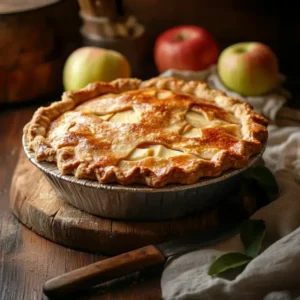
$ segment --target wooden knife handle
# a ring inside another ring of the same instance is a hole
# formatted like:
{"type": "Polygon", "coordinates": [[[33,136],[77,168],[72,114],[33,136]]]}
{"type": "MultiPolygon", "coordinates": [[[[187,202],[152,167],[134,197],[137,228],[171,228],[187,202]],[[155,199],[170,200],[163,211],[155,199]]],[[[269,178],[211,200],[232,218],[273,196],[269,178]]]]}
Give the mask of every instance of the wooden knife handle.
{"type": "Polygon", "coordinates": [[[75,291],[90,288],[96,285],[143,269],[164,262],[165,258],[161,252],[154,246],[150,245],[139,249],[128,252],[123,254],[99,261],[81,268],[72,271],[51,279],[46,282],[43,289],[45,294],[50,297],[62,296],[75,291]]]}

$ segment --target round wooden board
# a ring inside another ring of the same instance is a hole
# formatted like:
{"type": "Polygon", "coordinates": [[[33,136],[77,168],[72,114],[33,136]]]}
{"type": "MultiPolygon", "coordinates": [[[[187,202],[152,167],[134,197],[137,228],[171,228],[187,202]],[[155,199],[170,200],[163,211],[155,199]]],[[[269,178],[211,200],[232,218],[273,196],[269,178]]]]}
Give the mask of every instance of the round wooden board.
{"type": "Polygon", "coordinates": [[[235,197],[231,197],[230,202],[224,200],[224,205],[196,216],[192,216],[169,221],[149,222],[132,222],[107,219],[91,215],[76,208],[66,203],[57,196],[46,179],[38,169],[29,162],[22,150],[12,181],[10,193],[10,203],[12,211],[21,222],[33,231],[54,242],[72,248],[92,252],[96,252],[108,255],[114,255],[147,245],[159,243],[172,238],[177,237],[185,233],[197,230],[202,230],[215,227],[220,224],[224,224],[236,220],[242,220],[254,212],[256,208],[256,200],[241,188],[235,197]]]}

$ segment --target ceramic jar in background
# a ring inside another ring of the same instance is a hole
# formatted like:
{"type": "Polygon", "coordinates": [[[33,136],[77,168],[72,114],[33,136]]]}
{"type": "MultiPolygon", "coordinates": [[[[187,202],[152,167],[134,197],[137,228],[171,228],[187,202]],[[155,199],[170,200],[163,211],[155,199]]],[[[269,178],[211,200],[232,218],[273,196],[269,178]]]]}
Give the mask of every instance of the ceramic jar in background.
{"type": "Polygon", "coordinates": [[[80,31],[83,41],[83,46],[92,46],[114,50],[123,54],[128,60],[130,64],[132,73],[131,77],[142,77],[145,60],[145,30],[144,26],[136,22],[135,18],[131,16],[126,20],[124,18],[124,23],[110,21],[109,19],[105,17],[91,16],[80,12],[80,16],[83,22],[80,31]]]}

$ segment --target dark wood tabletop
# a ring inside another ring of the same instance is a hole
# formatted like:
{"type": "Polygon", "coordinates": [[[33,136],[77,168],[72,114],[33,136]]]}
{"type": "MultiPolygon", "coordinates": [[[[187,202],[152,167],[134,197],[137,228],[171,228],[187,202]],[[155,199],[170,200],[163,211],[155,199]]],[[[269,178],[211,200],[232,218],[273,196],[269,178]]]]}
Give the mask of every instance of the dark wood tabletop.
{"type": "MultiPolygon", "coordinates": [[[[0,300],[23,300],[48,299],[43,295],[42,288],[45,281],[56,276],[105,258],[104,256],[69,249],[47,240],[34,233],[18,221],[9,208],[9,193],[12,177],[21,149],[21,139],[23,127],[30,119],[34,111],[41,105],[46,105],[56,99],[51,98],[47,100],[31,102],[25,105],[17,105],[5,107],[0,107],[0,211],[0,300]]],[[[134,274],[101,286],[94,290],[73,296],[72,299],[115,299],[161,299],[160,278],[162,267],[134,274]]],[[[293,96],[287,106],[300,109],[300,98],[297,79],[289,78],[287,88],[292,91],[293,96]]]]}
{"type": "MultiPolygon", "coordinates": [[[[21,139],[23,126],[28,122],[34,111],[42,103],[37,103],[19,107],[0,107],[0,147],[1,151],[0,158],[0,300],[23,300],[47,299],[42,292],[42,288],[45,281],[53,277],[105,258],[101,255],[86,253],[66,248],[49,241],[34,233],[19,222],[11,212],[9,206],[9,193],[13,172],[16,165],[21,148],[21,139]]],[[[73,296],[72,299],[115,299],[161,299],[160,280],[161,268],[144,271],[101,286],[94,290],[73,296]]]]}

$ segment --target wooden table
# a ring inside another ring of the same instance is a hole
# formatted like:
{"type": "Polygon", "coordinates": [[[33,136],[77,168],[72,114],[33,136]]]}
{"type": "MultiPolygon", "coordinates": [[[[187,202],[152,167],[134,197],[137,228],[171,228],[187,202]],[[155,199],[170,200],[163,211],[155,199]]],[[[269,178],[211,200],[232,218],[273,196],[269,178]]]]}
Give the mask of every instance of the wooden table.
{"type": "MultiPolygon", "coordinates": [[[[28,122],[33,112],[41,103],[37,103],[21,107],[0,108],[0,147],[1,151],[0,158],[0,300],[23,300],[47,299],[42,292],[43,283],[48,279],[104,258],[102,255],[91,254],[68,249],[53,243],[37,235],[21,224],[11,213],[9,206],[9,192],[13,171],[16,164],[21,147],[21,139],[23,126],[28,122]]],[[[161,299],[160,280],[161,269],[155,269],[138,274],[134,274],[123,279],[104,285],[93,291],[79,295],[72,299],[161,299]]]]}
{"type": "MultiPolygon", "coordinates": [[[[9,208],[9,192],[12,176],[21,148],[21,139],[23,126],[28,122],[36,108],[42,105],[46,105],[55,99],[50,99],[46,102],[32,103],[26,106],[0,107],[0,147],[1,151],[0,158],[0,300],[23,300],[47,299],[42,292],[43,283],[50,278],[104,258],[102,255],[91,254],[68,249],[53,243],[37,235],[21,224],[12,214],[9,208]]],[[[161,299],[160,280],[161,269],[155,269],[138,274],[134,274],[123,279],[107,284],[88,294],[84,294],[72,299],[161,299]]],[[[300,96],[298,86],[298,81],[289,79],[287,88],[293,91],[293,98],[288,107],[300,109],[300,96]]]]}

